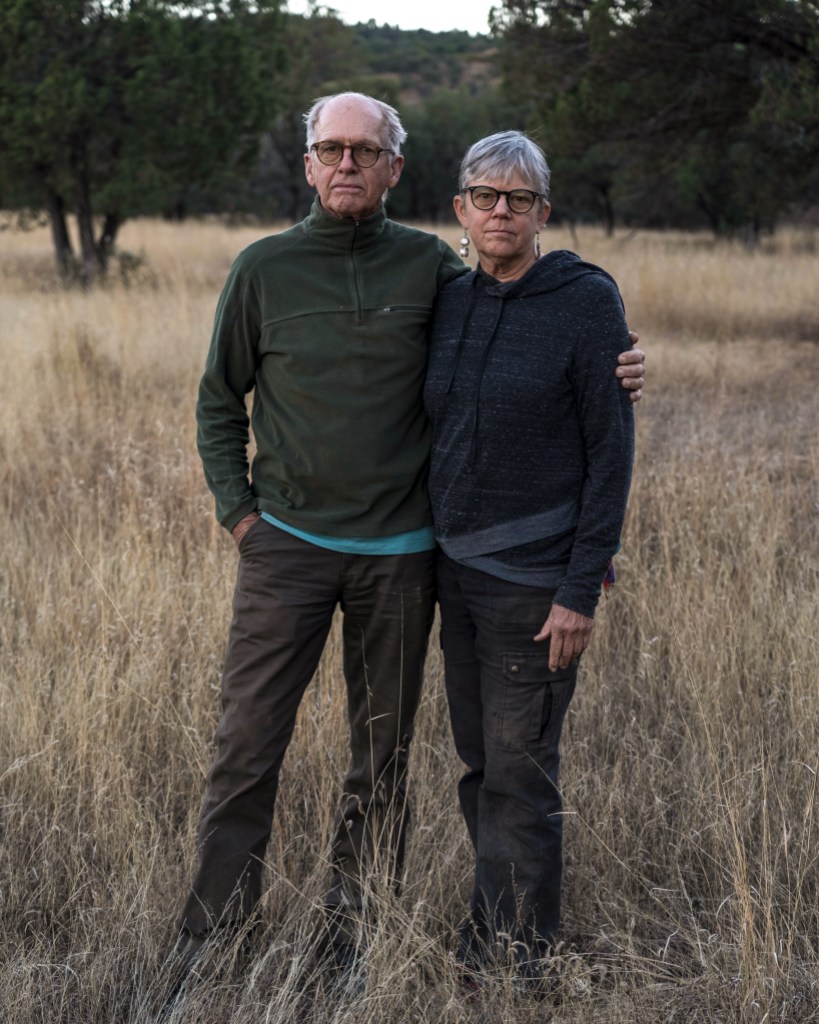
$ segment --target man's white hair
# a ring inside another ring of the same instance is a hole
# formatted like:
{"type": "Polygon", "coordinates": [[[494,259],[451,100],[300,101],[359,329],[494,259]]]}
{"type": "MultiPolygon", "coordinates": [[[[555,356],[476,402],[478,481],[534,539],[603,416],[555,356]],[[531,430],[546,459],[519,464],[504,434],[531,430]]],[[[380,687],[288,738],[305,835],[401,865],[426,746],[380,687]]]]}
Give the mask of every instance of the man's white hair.
{"type": "Polygon", "coordinates": [[[324,96],[316,100],[303,118],[306,126],[306,145],[308,152],[315,141],[315,133],[323,109],[331,101],[339,98],[364,100],[374,105],[381,113],[385,147],[392,151],[394,155],[400,155],[401,147],[407,136],[397,111],[391,106],[373,97],[357,92],[344,92],[335,94],[324,96]]]}

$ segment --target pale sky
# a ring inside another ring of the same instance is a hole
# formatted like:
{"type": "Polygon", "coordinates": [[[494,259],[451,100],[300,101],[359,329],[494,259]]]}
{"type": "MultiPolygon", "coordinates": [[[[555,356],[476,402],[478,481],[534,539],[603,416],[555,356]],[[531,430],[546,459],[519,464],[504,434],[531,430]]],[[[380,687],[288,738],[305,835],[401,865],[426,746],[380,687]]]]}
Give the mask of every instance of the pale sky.
{"type": "MultiPolygon", "coordinates": [[[[372,19],[379,25],[387,24],[406,29],[424,28],[434,32],[457,29],[476,34],[488,34],[488,14],[494,2],[500,5],[500,0],[334,0],[329,0],[324,6],[335,10],[339,18],[347,24],[365,23],[372,19]]],[[[287,7],[292,13],[305,14],[308,0],[289,0],[287,7]]]]}

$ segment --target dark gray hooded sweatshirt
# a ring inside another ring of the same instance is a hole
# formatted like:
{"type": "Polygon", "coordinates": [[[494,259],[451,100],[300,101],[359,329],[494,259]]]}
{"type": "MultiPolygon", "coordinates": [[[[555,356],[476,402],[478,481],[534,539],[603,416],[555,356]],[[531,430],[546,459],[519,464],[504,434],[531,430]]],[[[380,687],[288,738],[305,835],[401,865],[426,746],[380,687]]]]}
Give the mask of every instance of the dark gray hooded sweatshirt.
{"type": "Polygon", "coordinates": [[[431,328],[429,363],[423,400],[433,427],[429,490],[438,544],[455,560],[504,579],[557,590],[554,602],[591,618],[612,556],[618,548],[630,481],[633,452],[633,412],[629,397],[614,374],[618,354],[630,346],[621,297],[611,276],[568,251],[553,251],[540,258],[521,279],[504,285],[479,269],[446,285],[439,294],[431,328]]]}

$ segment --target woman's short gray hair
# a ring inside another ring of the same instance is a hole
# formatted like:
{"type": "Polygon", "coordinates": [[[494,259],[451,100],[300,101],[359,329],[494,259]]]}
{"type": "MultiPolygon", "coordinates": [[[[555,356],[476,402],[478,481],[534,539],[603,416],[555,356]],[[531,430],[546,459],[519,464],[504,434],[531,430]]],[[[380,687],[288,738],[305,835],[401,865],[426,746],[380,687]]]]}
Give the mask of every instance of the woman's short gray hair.
{"type": "Polygon", "coordinates": [[[497,133],[479,140],[468,149],[462,160],[459,179],[459,187],[461,191],[476,181],[507,180],[514,175],[518,175],[536,191],[548,198],[550,185],[550,171],[544,152],[535,142],[519,131],[511,130],[497,133]]]}
{"type": "Polygon", "coordinates": [[[402,124],[398,112],[390,105],[373,97],[357,92],[344,92],[325,96],[316,100],[308,111],[303,117],[306,127],[306,144],[308,152],[315,141],[316,128],[323,110],[327,103],[338,98],[366,100],[376,106],[381,113],[385,147],[391,150],[394,155],[400,155],[401,146],[408,135],[402,124]]]}

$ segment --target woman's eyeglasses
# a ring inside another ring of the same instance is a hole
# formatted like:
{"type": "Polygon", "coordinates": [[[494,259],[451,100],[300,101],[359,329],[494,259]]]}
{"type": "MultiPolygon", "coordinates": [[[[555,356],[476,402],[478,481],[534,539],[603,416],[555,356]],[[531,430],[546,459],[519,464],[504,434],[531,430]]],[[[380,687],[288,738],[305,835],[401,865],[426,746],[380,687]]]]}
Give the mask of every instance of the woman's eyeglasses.
{"type": "Polygon", "coordinates": [[[537,198],[547,198],[543,194],[527,189],[515,189],[508,191],[503,191],[487,186],[468,186],[462,191],[470,193],[472,203],[477,209],[486,211],[494,208],[502,196],[506,197],[508,208],[514,213],[525,213],[531,210],[537,198]]]}

